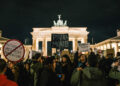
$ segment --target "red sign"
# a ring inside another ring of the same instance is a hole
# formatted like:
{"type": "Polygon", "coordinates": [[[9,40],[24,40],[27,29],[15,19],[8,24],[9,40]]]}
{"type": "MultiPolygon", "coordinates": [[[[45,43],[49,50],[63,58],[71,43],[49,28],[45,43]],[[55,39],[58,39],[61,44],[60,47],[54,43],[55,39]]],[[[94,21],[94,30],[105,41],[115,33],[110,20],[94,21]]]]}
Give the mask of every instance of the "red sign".
{"type": "Polygon", "coordinates": [[[12,62],[17,62],[21,61],[24,57],[25,51],[25,49],[23,45],[20,41],[15,39],[10,39],[12,40],[9,40],[4,44],[3,49],[3,53],[6,59],[12,62]]]}

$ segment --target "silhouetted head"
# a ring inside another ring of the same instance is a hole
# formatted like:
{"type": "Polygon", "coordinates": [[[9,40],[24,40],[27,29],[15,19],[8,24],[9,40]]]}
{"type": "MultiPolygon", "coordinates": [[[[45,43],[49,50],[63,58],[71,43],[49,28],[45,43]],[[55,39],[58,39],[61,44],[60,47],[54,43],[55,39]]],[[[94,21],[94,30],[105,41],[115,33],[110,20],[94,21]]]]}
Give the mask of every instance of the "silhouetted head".
{"type": "Polygon", "coordinates": [[[62,62],[65,63],[71,64],[71,63],[70,59],[68,55],[63,55],[62,58],[62,62]]]}
{"type": "Polygon", "coordinates": [[[6,72],[5,71],[7,65],[5,61],[6,60],[0,59],[0,73],[6,72]]]}
{"type": "Polygon", "coordinates": [[[94,67],[96,67],[98,63],[98,59],[96,55],[92,54],[91,53],[88,57],[88,62],[89,66],[94,67]]]}

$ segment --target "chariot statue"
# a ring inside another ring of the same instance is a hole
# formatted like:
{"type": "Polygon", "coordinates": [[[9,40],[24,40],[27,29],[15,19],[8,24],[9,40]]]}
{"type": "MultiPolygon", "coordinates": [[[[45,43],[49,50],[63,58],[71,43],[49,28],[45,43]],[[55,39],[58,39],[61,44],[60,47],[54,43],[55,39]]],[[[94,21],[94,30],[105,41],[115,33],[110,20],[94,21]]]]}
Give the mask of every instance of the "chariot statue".
{"type": "Polygon", "coordinates": [[[53,22],[55,27],[56,26],[67,26],[67,21],[66,19],[64,23],[62,19],[61,21],[61,15],[58,15],[58,19],[56,23],[55,19],[53,22]]]}

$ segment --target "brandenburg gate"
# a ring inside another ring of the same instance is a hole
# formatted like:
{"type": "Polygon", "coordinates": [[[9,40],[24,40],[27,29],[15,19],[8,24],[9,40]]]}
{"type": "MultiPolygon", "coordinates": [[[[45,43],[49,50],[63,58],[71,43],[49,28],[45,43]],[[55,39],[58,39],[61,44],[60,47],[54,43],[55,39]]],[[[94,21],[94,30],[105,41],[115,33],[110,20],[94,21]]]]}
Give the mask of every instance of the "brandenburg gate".
{"type": "Polygon", "coordinates": [[[61,15],[58,15],[58,19],[57,21],[53,21],[54,25],[54,26],[47,28],[33,28],[33,32],[31,32],[33,44],[32,42],[32,50],[38,51],[42,52],[44,56],[50,55],[51,51],[52,53],[51,42],[51,38],[52,34],[68,34],[69,36],[69,50],[74,52],[75,51],[77,50],[78,44],[79,43],[87,43],[88,36],[89,32],[87,31],[87,27],[71,27],[67,26],[67,21],[65,20],[66,21],[61,20],[61,15]]]}

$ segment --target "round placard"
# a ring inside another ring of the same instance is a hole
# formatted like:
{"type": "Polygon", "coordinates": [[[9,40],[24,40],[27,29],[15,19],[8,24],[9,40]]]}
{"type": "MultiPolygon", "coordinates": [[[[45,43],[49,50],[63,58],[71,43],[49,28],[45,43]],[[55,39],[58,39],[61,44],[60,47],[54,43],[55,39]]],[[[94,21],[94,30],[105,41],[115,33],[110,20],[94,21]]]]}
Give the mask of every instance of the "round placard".
{"type": "Polygon", "coordinates": [[[9,40],[4,44],[3,49],[3,53],[6,59],[12,62],[18,62],[22,60],[24,56],[25,52],[25,49],[23,45],[20,41],[15,39],[10,39],[12,40],[9,40]]]}

